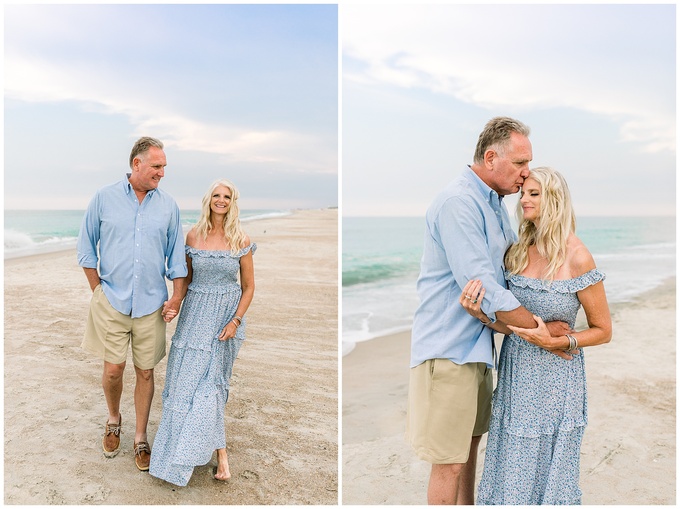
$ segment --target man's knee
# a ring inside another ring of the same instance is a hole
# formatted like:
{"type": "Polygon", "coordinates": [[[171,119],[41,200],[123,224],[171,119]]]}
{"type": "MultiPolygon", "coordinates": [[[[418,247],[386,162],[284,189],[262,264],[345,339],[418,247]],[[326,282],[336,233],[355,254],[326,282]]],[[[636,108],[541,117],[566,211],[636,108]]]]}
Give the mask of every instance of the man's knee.
{"type": "Polygon", "coordinates": [[[443,478],[452,479],[458,478],[465,467],[465,463],[454,463],[450,464],[432,464],[432,476],[443,478]]]}
{"type": "Polygon", "coordinates": [[[121,379],[123,375],[125,367],[125,362],[119,364],[115,364],[107,362],[104,362],[104,374],[105,378],[111,381],[115,381],[121,379]]]}
{"type": "Polygon", "coordinates": [[[137,368],[135,365],[135,369],[138,379],[140,379],[146,382],[153,380],[153,375],[154,371],[152,367],[152,369],[143,369],[137,368]]]}

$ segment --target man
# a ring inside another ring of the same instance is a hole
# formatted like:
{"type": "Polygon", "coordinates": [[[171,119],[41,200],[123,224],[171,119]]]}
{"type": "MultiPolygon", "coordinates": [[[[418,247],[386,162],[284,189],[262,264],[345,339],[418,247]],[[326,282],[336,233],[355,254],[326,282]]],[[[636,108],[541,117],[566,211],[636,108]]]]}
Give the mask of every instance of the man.
{"type": "Polygon", "coordinates": [[[154,367],[166,354],[166,322],[163,315],[171,309],[177,311],[181,302],[179,291],[187,272],[179,210],[173,198],[157,188],[166,168],[166,159],[161,141],[144,136],[133,145],[129,160],[131,170],[122,181],[99,190],[90,203],[82,223],[77,246],[79,264],[83,269],[93,293],[82,347],[104,359],[102,382],[109,413],[102,444],[105,457],[114,457],[120,450],[121,417],[120,406],[128,348],[130,344],[136,375],[134,398],[136,424],[134,444],[135,462],[139,470],[148,471],[151,451],[147,438],[147,426],[154,389],[154,367]],[[173,281],[173,296],[169,301],[165,277],[173,281]]]}
{"type": "MultiPolygon", "coordinates": [[[[486,292],[481,308],[490,319],[528,328],[538,326],[531,315],[506,288],[503,263],[504,252],[517,238],[511,226],[503,197],[518,192],[528,175],[532,152],[528,127],[512,118],[498,117],[489,121],[479,137],[472,165],[464,169],[463,174],[442,191],[427,211],[425,243],[417,287],[421,303],[413,318],[407,435],[417,455],[432,464],[428,490],[428,504],[473,504],[477,449],[481,437],[489,428],[493,385],[491,369],[494,363],[493,332],[467,313],[458,301],[463,287],[470,279],[480,279],[486,292]]],[[[558,322],[547,325],[554,336],[567,325],[558,322]]]]}

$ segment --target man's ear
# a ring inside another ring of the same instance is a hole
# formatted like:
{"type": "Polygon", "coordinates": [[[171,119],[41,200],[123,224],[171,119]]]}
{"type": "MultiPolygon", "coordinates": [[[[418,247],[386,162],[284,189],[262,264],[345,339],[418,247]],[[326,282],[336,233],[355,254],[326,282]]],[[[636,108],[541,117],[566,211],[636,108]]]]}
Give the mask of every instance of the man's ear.
{"type": "Polygon", "coordinates": [[[494,161],[498,156],[497,152],[494,149],[490,148],[485,151],[484,156],[484,160],[483,158],[485,168],[490,171],[493,171],[493,165],[494,161]]]}

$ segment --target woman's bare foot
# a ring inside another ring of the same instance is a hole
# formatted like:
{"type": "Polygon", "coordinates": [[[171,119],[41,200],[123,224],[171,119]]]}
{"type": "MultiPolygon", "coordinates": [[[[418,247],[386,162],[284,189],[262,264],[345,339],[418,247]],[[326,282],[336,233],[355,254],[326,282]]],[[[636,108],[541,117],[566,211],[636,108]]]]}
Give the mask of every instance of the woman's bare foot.
{"type": "Polygon", "coordinates": [[[213,471],[215,480],[219,480],[224,481],[229,480],[231,476],[229,468],[228,459],[226,449],[217,449],[217,458],[218,464],[213,471]]]}

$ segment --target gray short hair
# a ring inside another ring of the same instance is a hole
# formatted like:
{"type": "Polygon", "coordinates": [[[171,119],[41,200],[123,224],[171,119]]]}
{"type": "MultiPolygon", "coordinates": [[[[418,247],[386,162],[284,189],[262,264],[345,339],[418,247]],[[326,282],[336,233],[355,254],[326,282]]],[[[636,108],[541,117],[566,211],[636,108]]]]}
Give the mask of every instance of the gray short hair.
{"type": "Polygon", "coordinates": [[[156,147],[163,150],[164,146],[161,141],[151,137],[142,137],[137,140],[133,146],[130,156],[129,161],[129,165],[132,169],[133,162],[136,157],[148,151],[152,147],[156,147]]]}
{"type": "Polygon", "coordinates": [[[530,135],[530,128],[521,122],[509,117],[493,117],[485,126],[479,137],[475,151],[473,161],[478,164],[483,162],[486,150],[495,145],[500,149],[504,148],[507,144],[510,138],[512,132],[516,132],[527,137],[530,135]]]}

